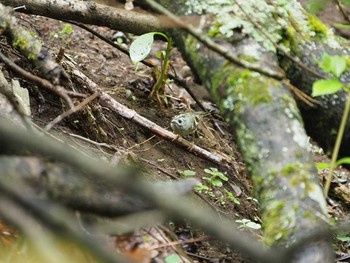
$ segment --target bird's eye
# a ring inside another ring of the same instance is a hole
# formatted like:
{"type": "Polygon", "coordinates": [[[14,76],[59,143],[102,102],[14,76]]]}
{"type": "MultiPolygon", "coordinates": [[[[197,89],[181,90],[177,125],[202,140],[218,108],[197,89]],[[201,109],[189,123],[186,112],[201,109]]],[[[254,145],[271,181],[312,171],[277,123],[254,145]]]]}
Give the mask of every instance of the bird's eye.
{"type": "Polygon", "coordinates": [[[178,123],[181,124],[182,122],[181,118],[180,120],[179,118],[178,123]]]}

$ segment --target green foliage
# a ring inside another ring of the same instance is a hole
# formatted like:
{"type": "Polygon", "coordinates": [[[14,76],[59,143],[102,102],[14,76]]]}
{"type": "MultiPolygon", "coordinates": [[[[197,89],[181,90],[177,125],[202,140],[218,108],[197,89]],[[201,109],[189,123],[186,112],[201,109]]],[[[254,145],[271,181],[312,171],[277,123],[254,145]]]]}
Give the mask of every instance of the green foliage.
{"type": "Polygon", "coordinates": [[[141,61],[147,57],[151,51],[154,41],[154,35],[158,33],[159,32],[151,32],[142,35],[136,38],[131,44],[129,49],[131,61],[135,64],[141,61]]]}
{"type": "Polygon", "coordinates": [[[350,25],[348,24],[334,23],[333,22],[333,26],[338,28],[349,29],[350,29],[350,25]]]}
{"type": "Polygon", "coordinates": [[[178,255],[176,254],[170,254],[172,255],[168,255],[165,259],[165,262],[168,263],[176,263],[180,262],[180,259],[178,255]]]}
{"type": "Polygon", "coordinates": [[[172,47],[172,39],[166,35],[160,32],[151,32],[142,35],[136,38],[131,44],[129,50],[131,60],[135,64],[141,61],[147,57],[151,51],[154,41],[154,36],[159,35],[165,38],[168,43],[167,48],[165,52],[157,52],[157,56],[161,62],[161,70],[159,70],[157,66],[153,66],[153,76],[156,81],[155,85],[153,86],[149,97],[156,95],[159,105],[161,105],[161,101],[160,98],[162,97],[165,103],[167,104],[167,100],[165,94],[165,86],[167,81],[170,64],[170,54],[172,47]]]}
{"type": "Polygon", "coordinates": [[[248,219],[243,219],[241,220],[236,220],[235,222],[239,224],[239,229],[248,229],[246,228],[254,229],[256,230],[261,229],[261,225],[252,221],[248,219]]]}
{"type": "Polygon", "coordinates": [[[238,199],[233,195],[233,193],[225,189],[226,194],[228,199],[238,205],[240,205],[240,203],[238,199]]]}
{"type": "Polygon", "coordinates": [[[345,71],[347,67],[347,63],[345,58],[340,56],[331,56],[326,53],[324,53],[320,66],[325,70],[325,72],[333,74],[338,78],[339,78],[341,74],[345,71]]]}
{"type": "Polygon", "coordinates": [[[322,69],[327,73],[334,77],[329,79],[314,81],[312,89],[312,96],[317,96],[324,95],[333,94],[337,92],[341,89],[346,87],[339,80],[340,75],[348,68],[347,64],[347,60],[343,57],[337,56],[331,56],[326,53],[322,56],[322,60],[319,64],[322,69]]]}
{"type": "Polygon", "coordinates": [[[317,96],[324,95],[333,94],[337,92],[342,88],[343,84],[337,79],[329,79],[325,80],[320,80],[313,83],[312,92],[312,96],[317,96]]]}
{"type": "MultiPolygon", "coordinates": [[[[336,163],[336,167],[341,165],[346,164],[350,165],[350,157],[346,157],[339,159],[336,163]]],[[[316,165],[317,169],[322,170],[330,167],[332,165],[329,163],[316,163],[316,165]]]]}
{"type": "Polygon", "coordinates": [[[339,232],[341,233],[337,233],[336,237],[339,241],[348,243],[350,241],[350,237],[349,237],[347,232],[339,232]]]}
{"type": "MultiPolygon", "coordinates": [[[[327,197],[330,186],[332,180],[333,174],[334,169],[340,164],[349,163],[350,158],[343,158],[337,161],[338,156],[341,144],[350,110],[350,84],[344,84],[338,79],[344,71],[348,69],[348,58],[337,56],[331,56],[325,53],[322,58],[320,65],[324,71],[331,75],[332,79],[320,80],[313,83],[312,92],[313,96],[333,94],[337,92],[341,89],[348,91],[347,98],[342,118],[336,140],[332,155],[332,159],[329,165],[330,168],[327,179],[324,189],[324,195],[327,197]]],[[[323,163],[324,164],[318,164],[319,169],[323,168],[327,168],[327,165],[323,163]]]]}
{"type": "Polygon", "coordinates": [[[209,181],[209,182],[211,186],[215,186],[219,187],[223,186],[223,182],[221,181],[228,181],[228,179],[223,173],[219,172],[217,168],[212,168],[208,169],[204,169],[204,172],[211,175],[211,177],[203,177],[202,179],[209,181]]]}
{"type": "Polygon", "coordinates": [[[64,25],[61,31],[60,32],[60,37],[63,42],[68,45],[69,45],[71,40],[71,36],[73,33],[73,28],[68,24],[64,24],[64,25]]]}
{"type": "Polygon", "coordinates": [[[195,189],[196,191],[201,193],[202,192],[206,192],[210,190],[210,188],[208,186],[201,183],[199,183],[199,184],[195,186],[195,189]]]}
{"type": "Polygon", "coordinates": [[[196,174],[196,172],[191,170],[183,170],[183,171],[181,170],[176,171],[182,176],[187,177],[191,176],[195,176],[196,174]]]}
{"type": "Polygon", "coordinates": [[[73,33],[73,28],[68,24],[64,24],[64,25],[59,33],[52,31],[50,34],[50,39],[54,38],[58,38],[59,37],[61,41],[65,43],[67,45],[69,45],[71,41],[71,37],[73,33]]]}
{"type": "Polygon", "coordinates": [[[160,32],[151,32],[139,36],[132,42],[129,49],[131,61],[135,64],[141,61],[146,58],[149,54],[151,52],[154,41],[154,37],[155,35],[159,35],[163,36],[169,43],[170,38],[164,34],[160,32]]]}

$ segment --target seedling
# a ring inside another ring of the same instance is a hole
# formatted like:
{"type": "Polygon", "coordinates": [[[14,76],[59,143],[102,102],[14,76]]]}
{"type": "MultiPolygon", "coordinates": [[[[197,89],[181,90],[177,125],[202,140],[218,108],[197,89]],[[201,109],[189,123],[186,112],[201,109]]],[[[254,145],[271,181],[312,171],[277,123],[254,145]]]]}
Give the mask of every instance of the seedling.
{"type": "Polygon", "coordinates": [[[71,40],[71,36],[73,33],[73,28],[68,24],[64,24],[64,25],[59,33],[57,35],[57,32],[53,31],[50,34],[50,38],[57,38],[59,37],[64,44],[68,46],[69,46],[71,40]]]}
{"type": "Polygon", "coordinates": [[[238,228],[241,229],[248,229],[246,228],[254,229],[256,230],[261,229],[261,225],[252,221],[248,219],[244,219],[240,220],[236,220],[235,222],[239,224],[238,228]]]}
{"type": "Polygon", "coordinates": [[[163,37],[167,40],[167,47],[165,51],[158,52],[157,56],[160,60],[161,64],[160,68],[154,65],[152,75],[156,82],[153,86],[151,92],[149,96],[150,99],[156,96],[158,104],[161,106],[162,104],[162,100],[167,103],[165,95],[165,88],[168,77],[168,74],[170,66],[170,55],[172,47],[172,39],[166,35],[160,32],[152,32],[141,35],[137,38],[131,43],[130,48],[130,57],[133,63],[137,63],[141,61],[146,58],[149,54],[152,48],[154,41],[154,36],[159,35],[163,37]]]}
{"type": "Polygon", "coordinates": [[[238,205],[240,205],[240,203],[238,199],[233,195],[233,193],[225,189],[226,194],[228,199],[238,205]]]}
{"type": "Polygon", "coordinates": [[[331,75],[331,78],[317,81],[313,83],[312,91],[312,95],[315,96],[333,94],[337,92],[342,89],[348,92],[347,99],[343,113],[342,119],[340,125],[332,155],[332,159],[330,165],[330,169],[324,189],[324,195],[327,196],[333,176],[333,172],[337,165],[341,163],[346,163],[350,164],[350,158],[344,158],[337,161],[339,151],[350,109],[350,84],[343,84],[339,79],[343,72],[348,69],[348,65],[347,61],[344,57],[336,56],[331,56],[325,53],[320,63],[320,67],[326,72],[331,75]]]}
{"type": "Polygon", "coordinates": [[[228,178],[222,173],[218,171],[219,170],[215,168],[211,168],[209,169],[204,169],[204,172],[209,174],[212,176],[210,177],[203,177],[202,179],[209,181],[210,185],[213,186],[221,187],[223,186],[223,182],[221,181],[228,181],[228,178]]]}

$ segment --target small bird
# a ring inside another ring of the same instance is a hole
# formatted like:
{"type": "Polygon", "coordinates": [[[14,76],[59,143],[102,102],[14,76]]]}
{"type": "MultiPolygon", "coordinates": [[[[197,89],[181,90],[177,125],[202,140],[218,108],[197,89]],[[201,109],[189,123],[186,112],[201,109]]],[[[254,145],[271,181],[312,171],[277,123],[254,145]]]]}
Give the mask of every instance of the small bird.
{"type": "Polygon", "coordinates": [[[179,135],[184,136],[191,134],[196,131],[199,122],[200,122],[202,114],[198,113],[188,112],[189,113],[185,113],[174,116],[171,121],[170,124],[171,127],[174,132],[179,135]]]}

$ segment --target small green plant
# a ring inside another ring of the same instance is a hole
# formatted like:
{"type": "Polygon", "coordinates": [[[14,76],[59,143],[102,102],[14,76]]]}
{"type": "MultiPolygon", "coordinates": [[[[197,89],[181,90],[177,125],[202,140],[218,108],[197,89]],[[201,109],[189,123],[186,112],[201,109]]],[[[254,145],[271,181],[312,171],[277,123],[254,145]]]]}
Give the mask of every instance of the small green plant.
{"type": "Polygon", "coordinates": [[[55,32],[57,31],[52,31],[50,34],[50,39],[54,38],[58,38],[59,37],[62,42],[68,46],[70,44],[71,40],[71,36],[73,33],[73,28],[68,24],[64,24],[64,25],[59,33],[55,32]]]}
{"type": "Polygon", "coordinates": [[[207,193],[210,189],[208,186],[201,183],[199,183],[199,184],[195,186],[195,190],[200,193],[203,192],[207,193]]]}
{"type": "Polygon", "coordinates": [[[243,219],[239,220],[234,221],[239,224],[238,228],[241,229],[248,229],[246,228],[254,229],[256,230],[261,229],[261,225],[252,221],[248,219],[243,219]]]}
{"type": "Polygon", "coordinates": [[[212,176],[210,177],[203,177],[202,179],[209,181],[209,182],[211,186],[215,186],[219,187],[223,186],[223,182],[221,181],[228,181],[228,179],[223,173],[219,172],[217,168],[210,168],[208,169],[204,169],[204,172],[212,176]]]}
{"type": "Polygon", "coordinates": [[[319,65],[326,72],[330,74],[331,78],[317,81],[313,83],[312,91],[312,95],[315,96],[333,94],[337,92],[342,89],[348,92],[347,99],[343,113],[342,119],[340,125],[332,155],[330,166],[329,164],[330,169],[324,189],[324,195],[327,197],[330,186],[332,180],[333,172],[337,165],[346,163],[350,165],[350,158],[343,158],[337,161],[339,151],[350,109],[350,84],[344,84],[338,79],[342,74],[348,67],[347,61],[344,57],[338,56],[331,56],[325,53],[322,58],[322,60],[319,65]]]}
{"type": "Polygon", "coordinates": [[[348,235],[349,233],[345,231],[341,231],[336,234],[336,239],[342,242],[347,243],[350,241],[350,237],[348,235]]]}
{"type": "Polygon", "coordinates": [[[181,171],[183,170],[179,170],[176,172],[180,173],[178,174],[184,177],[195,176],[196,174],[196,172],[191,170],[185,170],[181,171]]]}
{"type": "Polygon", "coordinates": [[[238,199],[233,195],[233,193],[225,189],[226,194],[228,199],[238,205],[240,205],[240,203],[238,199]]]}
{"type": "Polygon", "coordinates": [[[161,62],[161,67],[160,69],[156,66],[153,67],[153,76],[156,82],[152,88],[149,98],[156,96],[159,105],[162,106],[162,99],[166,104],[165,90],[165,86],[168,78],[168,74],[170,66],[170,55],[172,47],[172,38],[160,32],[151,32],[142,35],[136,38],[131,44],[129,49],[132,62],[136,64],[146,58],[151,51],[154,41],[154,36],[159,35],[163,37],[167,40],[167,47],[165,52],[158,52],[157,55],[161,62]]]}

